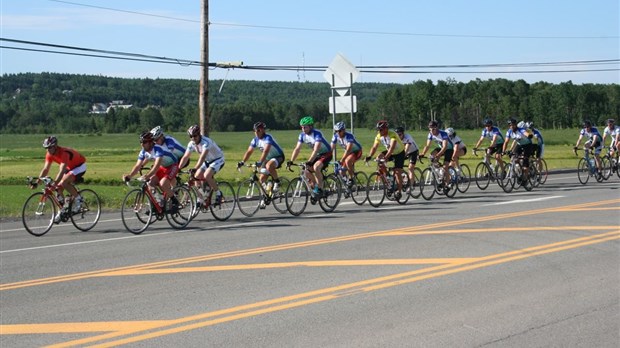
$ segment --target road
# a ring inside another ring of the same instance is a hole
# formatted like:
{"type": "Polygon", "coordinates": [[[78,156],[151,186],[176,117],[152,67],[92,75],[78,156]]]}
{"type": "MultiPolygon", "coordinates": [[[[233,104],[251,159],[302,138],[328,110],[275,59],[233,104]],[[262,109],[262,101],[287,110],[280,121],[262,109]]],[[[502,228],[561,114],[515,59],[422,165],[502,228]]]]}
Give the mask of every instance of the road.
{"type": "Polygon", "coordinates": [[[521,190],[507,195],[494,187],[482,192],[475,187],[453,199],[416,200],[403,206],[390,203],[377,209],[345,202],[329,215],[314,207],[299,217],[278,214],[270,207],[247,219],[236,211],[231,220],[223,223],[201,214],[185,231],[174,231],[162,220],[137,237],[125,231],[117,214],[107,213],[91,232],[78,232],[69,224],[56,225],[47,235],[36,239],[25,232],[19,222],[3,221],[0,232],[0,257],[2,273],[0,288],[0,347],[150,346],[221,347],[518,347],[531,346],[620,347],[620,180],[580,185],[574,174],[551,174],[546,185],[526,194],[521,190]]]}

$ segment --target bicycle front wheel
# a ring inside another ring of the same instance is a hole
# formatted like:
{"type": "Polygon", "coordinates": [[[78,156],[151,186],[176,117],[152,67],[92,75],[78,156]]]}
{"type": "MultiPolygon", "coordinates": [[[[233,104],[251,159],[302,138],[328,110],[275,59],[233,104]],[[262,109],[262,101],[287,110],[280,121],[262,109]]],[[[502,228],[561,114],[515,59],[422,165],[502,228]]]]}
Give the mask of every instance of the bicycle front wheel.
{"type": "Polygon", "coordinates": [[[409,184],[410,192],[410,196],[415,199],[419,198],[421,196],[422,190],[422,170],[420,170],[417,166],[412,173],[413,178],[413,182],[409,184]]]}
{"type": "Polygon", "coordinates": [[[153,208],[148,196],[140,189],[135,189],[128,192],[122,203],[121,216],[123,224],[128,231],[134,234],[139,234],[146,230],[152,221],[153,222],[156,218],[156,213],[153,208]]]}
{"type": "Polygon", "coordinates": [[[500,182],[502,182],[501,186],[504,191],[504,192],[509,193],[515,188],[516,178],[517,173],[512,163],[509,163],[505,165],[505,169],[506,173],[504,179],[500,182]]]}
{"type": "Polygon", "coordinates": [[[369,177],[366,190],[368,202],[371,206],[375,207],[379,207],[383,202],[386,196],[386,184],[382,176],[377,173],[372,173],[369,177]]]}
{"type": "Polygon", "coordinates": [[[548,170],[547,163],[545,159],[541,158],[539,163],[537,163],[538,168],[539,182],[541,184],[545,184],[547,180],[548,174],[548,170]]]}
{"type": "Polygon", "coordinates": [[[601,175],[604,180],[608,180],[612,174],[612,165],[609,157],[607,156],[601,158],[602,170],[601,175]]]}
{"type": "Polygon", "coordinates": [[[589,180],[590,174],[589,166],[587,162],[583,157],[578,163],[578,168],[577,172],[578,178],[580,183],[584,185],[587,184],[588,180],[589,180]]]}
{"type": "Polygon", "coordinates": [[[404,171],[400,174],[401,178],[401,187],[402,187],[401,191],[397,193],[395,191],[396,200],[399,204],[403,205],[407,203],[410,197],[409,192],[410,190],[409,177],[407,172],[404,171]]]}
{"type": "Polygon", "coordinates": [[[341,184],[339,179],[333,173],[324,177],[323,181],[323,185],[322,196],[319,200],[319,204],[321,208],[324,212],[333,212],[339,203],[341,198],[341,184]]]}
{"type": "Polygon", "coordinates": [[[227,182],[218,182],[218,188],[222,195],[221,202],[215,202],[215,197],[213,197],[210,207],[211,213],[216,220],[221,221],[225,221],[231,217],[234,211],[236,204],[236,199],[234,190],[231,184],[227,182]]]}
{"type": "Polygon", "coordinates": [[[286,178],[280,177],[280,183],[278,191],[272,193],[272,197],[271,201],[275,210],[282,214],[284,214],[288,212],[286,205],[286,191],[290,183],[290,180],[286,178]]]}
{"type": "Polygon", "coordinates": [[[351,188],[351,197],[354,203],[358,205],[362,205],[366,202],[367,198],[366,189],[366,185],[368,181],[368,176],[363,172],[355,172],[355,181],[351,188]]]}
{"type": "Polygon", "coordinates": [[[489,169],[489,166],[485,163],[482,162],[477,165],[475,173],[476,184],[479,189],[481,190],[485,190],[489,185],[491,178],[491,173],[489,169]]]}
{"type": "Polygon", "coordinates": [[[76,212],[73,212],[73,201],[70,205],[69,210],[71,213],[70,217],[73,224],[79,231],[87,231],[93,228],[97,223],[101,214],[101,203],[99,197],[93,190],[87,189],[79,190],[79,194],[82,198],[80,209],[76,212]]]}
{"type": "Polygon", "coordinates": [[[466,193],[468,190],[470,186],[471,178],[471,174],[469,166],[465,164],[460,164],[460,173],[458,173],[457,180],[457,187],[458,191],[462,193],[466,193]]]}
{"type": "Polygon", "coordinates": [[[252,217],[258,210],[262,199],[262,195],[259,187],[260,183],[251,179],[243,181],[239,184],[237,192],[237,197],[238,207],[242,214],[248,217],[252,217]]]}
{"type": "Polygon", "coordinates": [[[307,187],[302,179],[298,177],[293,179],[290,183],[286,190],[285,200],[287,209],[292,215],[297,216],[303,213],[307,207],[309,195],[309,191],[307,187]]]}
{"type": "Polygon", "coordinates": [[[49,231],[53,224],[55,215],[57,210],[56,206],[51,199],[41,192],[35,192],[26,201],[23,206],[22,213],[22,221],[25,228],[31,235],[39,237],[43,235],[49,231]]]}
{"type": "Polygon", "coordinates": [[[434,172],[431,168],[427,168],[422,171],[421,182],[421,193],[422,197],[426,200],[431,200],[434,196],[437,189],[437,179],[434,172]]]}

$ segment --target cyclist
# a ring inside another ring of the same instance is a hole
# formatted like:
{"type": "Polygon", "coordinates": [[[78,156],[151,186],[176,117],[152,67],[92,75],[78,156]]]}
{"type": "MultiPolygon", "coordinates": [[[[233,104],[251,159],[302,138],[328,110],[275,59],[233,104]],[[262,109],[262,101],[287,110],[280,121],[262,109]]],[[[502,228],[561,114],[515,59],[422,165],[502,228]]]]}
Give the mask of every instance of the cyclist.
{"type": "Polygon", "coordinates": [[[348,187],[352,187],[354,183],[355,173],[355,163],[362,157],[362,147],[353,134],[346,131],[345,123],[341,121],[334,125],[334,135],[331,141],[331,151],[335,151],[336,144],[338,144],[342,147],[344,151],[341,157],[340,163],[343,168],[347,170],[349,179],[347,183],[348,187]]]}
{"type": "Polygon", "coordinates": [[[504,171],[504,163],[501,156],[501,150],[504,144],[505,140],[502,134],[500,128],[493,126],[493,121],[490,119],[485,119],[484,124],[485,128],[483,130],[480,138],[474,147],[475,152],[485,138],[489,138],[491,142],[486,151],[486,156],[494,155],[501,168],[502,172],[504,171]]]}
{"type": "Polygon", "coordinates": [[[533,134],[521,127],[520,127],[515,118],[510,118],[508,121],[509,128],[506,134],[506,139],[508,139],[504,144],[502,152],[506,153],[511,138],[513,140],[509,150],[516,156],[523,155],[523,173],[522,178],[527,178],[529,175],[529,158],[532,154],[534,145],[532,142],[533,134]]]}
{"type": "Polygon", "coordinates": [[[151,132],[143,132],[140,136],[141,150],[138,155],[137,161],[130,172],[122,175],[122,180],[127,181],[139,172],[142,167],[149,161],[154,161],[149,171],[140,177],[148,183],[149,186],[153,191],[158,185],[164,193],[164,203],[171,199],[173,210],[177,207],[179,203],[172,190],[172,181],[176,176],[178,172],[178,160],[176,156],[160,145],[155,144],[153,136],[151,132]]]}
{"type": "Polygon", "coordinates": [[[404,144],[405,158],[409,160],[408,167],[409,172],[408,174],[410,185],[412,187],[415,183],[415,177],[414,172],[417,162],[419,155],[419,148],[417,144],[413,138],[410,134],[406,133],[403,127],[396,127],[394,130],[403,143],[404,144]]]}
{"type": "Polygon", "coordinates": [[[541,133],[538,129],[534,128],[534,125],[532,121],[524,122],[522,129],[523,128],[530,130],[532,134],[537,143],[533,149],[533,154],[536,159],[537,166],[538,164],[539,166],[544,155],[544,141],[541,133]]]}
{"type": "MultiPolygon", "coordinates": [[[[283,151],[271,134],[266,133],[266,124],[263,122],[256,122],[253,126],[255,136],[251,141],[249,146],[243,157],[242,161],[238,162],[237,168],[242,167],[252,154],[254,149],[258,147],[262,154],[256,164],[257,168],[265,168],[273,178],[274,184],[272,189],[274,193],[279,190],[280,182],[277,171],[283,163],[285,158],[283,151]]],[[[260,182],[264,183],[268,176],[264,174],[262,169],[261,174],[259,178],[260,182]]]]}
{"type": "Polygon", "coordinates": [[[580,132],[580,134],[574,149],[578,149],[582,139],[585,137],[589,139],[583,144],[586,151],[591,148],[594,148],[594,153],[597,170],[600,172],[602,171],[602,165],[600,157],[600,153],[602,149],[603,145],[602,137],[597,128],[592,126],[591,121],[587,120],[583,122],[583,128],[580,132]]]}
{"type": "Polygon", "coordinates": [[[466,144],[462,140],[456,133],[456,132],[453,128],[449,127],[445,131],[454,145],[454,149],[452,159],[452,165],[455,170],[459,171],[460,169],[459,158],[465,155],[467,152],[466,144]]]}
{"type": "Polygon", "coordinates": [[[368,162],[375,153],[379,145],[383,144],[387,150],[382,151],[377,157],[379,159],[384,159],[388,161],[394,161],[394,175],[397,186],[397,190],[394,194],[396,199],[400,199],[402,188],[402,177],[401,177],[404,165],[405,156],[404,145],[401,139],[395,132],[388,129],[388,122],[385,120],[381,120],[376,123],[377,134],[368,156],[366,156],[365,161],[368,162]]]}
{"type": "Polygon", "coordinates": [[[162,146],[170,152],[172,153],[180,160],[184,154],[186,150],[180,142],[173,137],[169,135],[165,135],[162,130],[161,126],[156,126],[150,131],[153,136],[154,140],[156,144],[162,146]]]}
{"type": "MultiPolygon", "coordinates": [[[[185,166],[188,162],[192,152],[198,152],[199,158],[194,168],[189,170],[196,179],[196,186],[200,186],[199,180],[205,180],[213,192],[216,192],[215,199],[215,204],[220,204],[222,199],[222,194],[214,177],[214,175],[224,167],[225,163],[224,154],[218,145],[211,139],[201,134],[199,125],[193,125],[188,128],[187,133],[190,139],[185,152],[179,163],[181,167],[185,166]]],[[[204,197],[200,197],[202,191],[198,190],[199,194],[197,203],[200,207],[204,201],[204,197]]]]}
{"type": "MultiPolygon", "coordinates": [[[[63,194],[63,189],[66,189],[70,194],[74,202],[72,208],[73,212],[78,212],[81,206],[82,199],[74,185],[75,182],[81,181],[86,170],[86,159],[82,154],[71,148],[59,146],[56,136],[49,136],[43,140],[42,146],[47,150],[44,165],[38,177],[45,177],[51,168],[52,163],[59,163],[59,170],[54,181],[57,185],[58,199],[62,205],[65,200],[63,194]]],[[[54,219],[55,223],[60,221],[60,212],[58,212],[54,219]]],[[[41,180],[37,179],[36,183],[30,187],[35,188],[41,180]]]]}
{"type": "Polygon", "coordinates": [[[434,120],[428,124],[429,131],[426,144],[422,151],[420,157],[424,157],[430,147],[432,142],[435,141],[439,146],[439,150],[435,149],[432,153],[431,159],[443,157],[444,163],[443,162],[444,174],[443,183],[449,183],[451,186],[449,168],[452,161],[454,150],[454,145],[446,132],[438,129],[438,122],[434,120]]]}
{"type": "Polygon", "coordinates": [[[604,146],[606,137],[609,136],[611,140],[609,147],[609,153],[612,158],[617,151],[618,140],[620,133],[620,126],[615,126],[615,119],[607,119],[607,127],[605,127],[602,139],[603,146],[604,146]]]}
{"type": "Polygon", "coordinates": [[[310,116],[305,116],[300,120],[300,124],[302,131],[299,136],[296,146],[291,155],[291,160],[287,162],[287,166],[292,165],[299,153],[303,144],[307,145],[313,150],[306,164],[309,174],[308,178],[310,182],[315,183],[312,194],[315,199],[322,197],[323,176],[321,171],[324,166],[327,165],[332,158],[332,154],[330,145],[324,137],[322,133],[314,128],[314,119],[310,116]]]}

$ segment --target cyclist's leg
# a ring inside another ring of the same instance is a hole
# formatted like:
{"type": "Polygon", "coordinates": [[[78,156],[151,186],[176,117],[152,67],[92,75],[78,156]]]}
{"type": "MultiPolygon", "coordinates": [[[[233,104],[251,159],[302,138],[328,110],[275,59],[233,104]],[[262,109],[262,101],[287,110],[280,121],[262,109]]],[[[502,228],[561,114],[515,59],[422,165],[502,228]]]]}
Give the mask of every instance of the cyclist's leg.
{"type": "Polygon", "coordinates": [[[392,155],[394,162],[394,173],[398,191],[402,191],[402,175],[405,159],[405,155],[404,151],[402,151],[398,154],[394,155],[392,155]]]}

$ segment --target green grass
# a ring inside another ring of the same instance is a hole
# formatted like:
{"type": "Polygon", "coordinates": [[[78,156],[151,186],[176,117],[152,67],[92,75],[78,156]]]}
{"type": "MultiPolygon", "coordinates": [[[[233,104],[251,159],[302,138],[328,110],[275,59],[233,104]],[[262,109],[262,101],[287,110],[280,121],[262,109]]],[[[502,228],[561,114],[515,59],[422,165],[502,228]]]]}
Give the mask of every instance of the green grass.
{"type": "MultiPolygon", "coordinates": [[[[129,170],[135,164],[140,147],[137,134],[82,135],[68,134],[59,136],[59,144],[77,149],[87,157],[86,186],[95,190],[100,196],[106,208],[113,209],[119,207],[126,190],[121,181],[121,175],[129,170]]],[[[39,175],[46,151],[40,145],[46,135],[23,135],[1,134],[0,142],[0,218],[20,216],[23,202],[32,192],[27,188],[25,177],[39,175]]],[[[234,183],[250,176],[247,170],[240,173],[236,170],[236,163],[241,159],[253,136],[252,132],[211,133],[211,136],[223,150],[227,161],[225,166],[218,176],[219,180],[226,180],[234,183]]],[[[572,147],[578,136],[578,129],[565,129],[563,130],[546,130],[542,132],[545,139],[545,156],[550,169],[576,167],[577,159],[572,152],[572,147]]],[[[458,135],[468,144],[468,153],[463,160],[473,170],[480,158],[473,156],[471,149],[479,138],[481,130],[458,131],[458,135]]],[[[271,131],[285,152],[287,159],[295,145],[299,130],[271,131]]],[[[369,150],[376,132],[365,129],[356,129],[356,136],[366,151],[369,150]]],[[[424,147],[427,131],[414,131],[410,132],[420,147],[424,147]]],[[[189,140],[185,133],[172,133],[184,146],[189,140]]],[[[365,166],[360,161],[356,169],[371,172],[375,167],[365,166]]],[[[298,160],[304,160],[311,152],[304,147],[298,160]]],[[[282,168],[281,174],[290,178],[294,177],[297,173],[290,173],[282,168]]],[[[55,164],[50,172],[50,176],[56,175],[58,168],[55,164]]],[[[256,151],[250,160],[257,160],[259,155],[256,151]]],[[[324,130],[324,135],[331,137],[331,131],[324,130]]],[[[198,158],[194,154],[192,162],[198,158]]],[[[488,141],[481,146],[486,146],[488,141]]]]}

